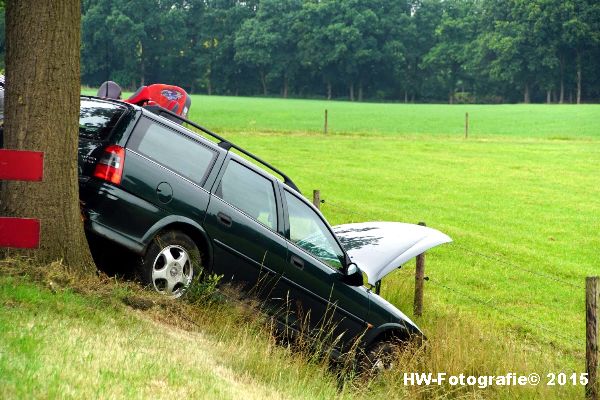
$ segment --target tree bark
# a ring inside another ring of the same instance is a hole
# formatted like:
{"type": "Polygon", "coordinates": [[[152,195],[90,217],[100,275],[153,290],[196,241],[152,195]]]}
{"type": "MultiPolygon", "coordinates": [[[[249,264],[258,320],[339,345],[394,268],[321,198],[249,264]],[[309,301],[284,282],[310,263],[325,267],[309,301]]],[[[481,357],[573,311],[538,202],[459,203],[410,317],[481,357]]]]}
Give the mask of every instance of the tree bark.
{"type": "Polygon", "coordinates": [[[209,63],[205,74],[206,79],[207,91],[208,96],[211,96],[213,92],[211,74],[212,76],[212,67],[211,63],[209,63]]]}
{"type": "Polygon", "coordinates": [[[577,63],[577,89],[576,100],[577,104],[581,104],[582,84],[582,75],[581,56],[579,52],[578,51],[576,65],[577,63]]]}
{"type": "Polygon", "coordinates": [[[283,98],[288,98],[288,79],[287,74],[284,74],[283,87],[283,98]]]}
{"type": "Polygon", "coordinates": [[[552,101],[551,96],[551,89],[547,89],[547,98],[546,100],[547,104],[551,104],[552,101]]]}
{"type": "Polygon", "coordinates": [[[451,106],[453,103],[454,98],[454,94],[452,90],[449,94],[449,99],[448,101],[451,106]]]}
{"type": "Polygon", "coordinates": [[[525,84],[524,93],[524,102],[525,104],[529,104],[530,103],[530,99],[529,84],[527,83],[525,84]]]}
{"type": "Polygon", "coordinates": [[[327,100],[331,100],[332,96],[332,86],[331,81],[328,80],[326,86],[327,84],[327,100]]]}
{"type": "Polygon", "coordinates": [[[355,100],[354,95],[354,83],[350,83],[349,88],[349,92],[350,100],[353,101],[355,100]]]}
{"type": "Polygon", "coordinates": [[[267,91],[266,77],[264,71],[262,70],[260,70],[260,78],[264,96],[267,96],[268,92],[267,91]]]}
{"type": "Polygon", "coordinates": [[[560,60],[560,94],[559,103],[562,104],[564,103],[564,55],[560,60]]]}
{"type": "Polygon", "coordinates": [[[358,101],[361,102],[363,101],[363,86],[362,82],[359,82],[358,95],[358,101]]]}
{"type": "Polygon", "coordinates": [[[6,61],[7,81],[5,120],[5,147],[11,149],[44,151],[44,182],[25,182],[7,181],[0,196],[0,209],[3,215],[41,219],[41,241],[39,250],[18,251],[43,263],[60,260],[74,271],[90,272],[95,270],[84,233],[79,203],[78,167],[77,163],[80,80],[80,0],[8,0],[6,6],[6,61]]]}
{"type": "Polygon", "coordinates": [[[140,87],[145,85],[145,61],[143,43],[140,42],[140,87]]]}

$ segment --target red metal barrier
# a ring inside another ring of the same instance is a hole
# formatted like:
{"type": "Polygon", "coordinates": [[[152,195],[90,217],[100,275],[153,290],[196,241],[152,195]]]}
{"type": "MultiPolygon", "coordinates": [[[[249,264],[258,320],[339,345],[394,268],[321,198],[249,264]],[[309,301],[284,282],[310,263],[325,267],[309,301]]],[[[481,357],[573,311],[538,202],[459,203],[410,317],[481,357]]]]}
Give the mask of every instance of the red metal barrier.
{"type": "Polygon", "coordinates": [[[22,218],[0,217],[0,247],[25,248],[38,248],[40,240],[40,221],[37,219],[22,218]]]}
{"type": "MultiPolygon", "coordinates": [[[[0,180],[42,181],[43,177],[43,162],[44,154],[41,152],[0,149],[0,180]]],[[[0,217],[0,247],[27,248],[38,248],[40,241],[40,222],[38,219],[5,217],[0,217]]]]}
{"type": "Polygon", "coordinates": [[[0,149],[0,180],[7,180],[34,181],[41,181],[43,178],[43,152],[26,151],[10,150],[0,149]]]}

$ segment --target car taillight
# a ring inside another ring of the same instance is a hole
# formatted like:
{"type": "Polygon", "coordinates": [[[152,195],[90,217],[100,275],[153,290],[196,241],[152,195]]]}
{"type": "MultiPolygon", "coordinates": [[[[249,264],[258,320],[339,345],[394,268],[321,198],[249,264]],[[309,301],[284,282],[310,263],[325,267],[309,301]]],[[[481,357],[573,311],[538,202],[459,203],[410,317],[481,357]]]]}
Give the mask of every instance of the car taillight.
{"type": "Polygon", "coordinates": [[[116,184],[120,184],[121,182],[125,158],[125,150],[123,147],[116,145],[111,145],[106,147],[103,154],[97,164],[94,173],[94,177],[116,184]]]}

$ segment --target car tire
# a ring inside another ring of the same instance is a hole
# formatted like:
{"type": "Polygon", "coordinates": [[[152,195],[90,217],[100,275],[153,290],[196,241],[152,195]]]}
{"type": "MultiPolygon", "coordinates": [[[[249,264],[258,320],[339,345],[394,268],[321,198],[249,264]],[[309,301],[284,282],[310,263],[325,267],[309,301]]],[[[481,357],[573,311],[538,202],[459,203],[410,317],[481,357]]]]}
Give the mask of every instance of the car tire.
{"type": "Polygon", "coordinates": [[[394,368],[394,364],[397,356],[397,352],[400,347],[400,342],[395,342],[383,340],[384,341],[379,341],[369,347],[366,351],[360,363],[360,368],[361,372],[371,375],[376,375],[382,372],[390,370],[394,368]]]}
{"type": "Polygon", "coordinates": [[[202,261],[199,249],[193,240],[183,233],[176,231],[169,231],[157,235],[150,244],[138,267],[137,276],[142,283],[162,294],[174,298],[182,296],[194,279],[200,275],[202,268],[202,261]]]}

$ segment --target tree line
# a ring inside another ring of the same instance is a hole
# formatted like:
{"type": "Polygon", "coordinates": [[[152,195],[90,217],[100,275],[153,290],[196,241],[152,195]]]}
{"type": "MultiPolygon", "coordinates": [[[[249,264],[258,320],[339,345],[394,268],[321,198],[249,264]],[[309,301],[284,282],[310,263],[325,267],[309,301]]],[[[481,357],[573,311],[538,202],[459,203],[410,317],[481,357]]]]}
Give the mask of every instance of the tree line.
{"type": "Polygon", "coordinates": [[[499,103],[504,102],[594,102],[600,100],[600,3],[594,0],[207,0],[82,0],[81,72],[83,84],[96,86],[109,78],[130,89],[156,82],[176,84],[191,92],[226,95],[268,95],[390,101],[499,103]]]}

